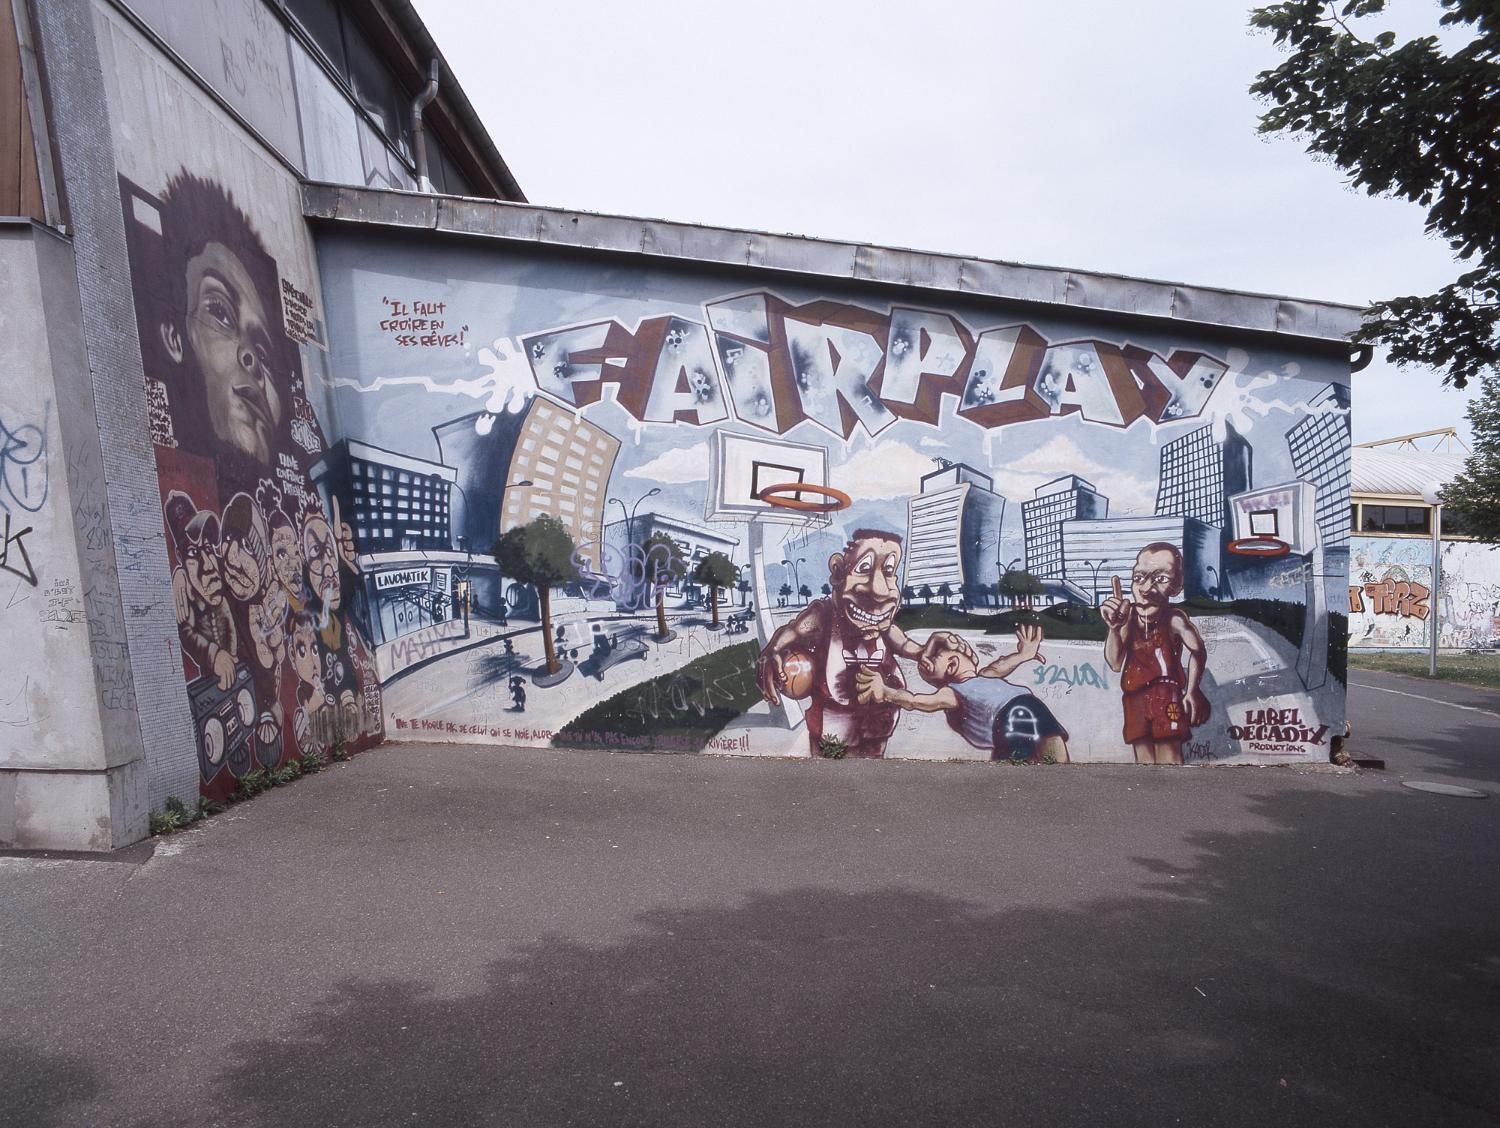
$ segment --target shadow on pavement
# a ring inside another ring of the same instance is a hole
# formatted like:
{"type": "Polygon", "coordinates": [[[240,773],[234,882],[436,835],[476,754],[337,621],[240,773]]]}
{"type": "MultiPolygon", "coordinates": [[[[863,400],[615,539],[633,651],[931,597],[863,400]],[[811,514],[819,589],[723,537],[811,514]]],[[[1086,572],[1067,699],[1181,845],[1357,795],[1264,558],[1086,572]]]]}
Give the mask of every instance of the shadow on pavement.
{"type": "MultiPolygon", "coordinates": [[[[813,886],[823,861],[808,853],[809,885],[750,895],[735,907],[641,912],[623,940],[595,943],[545,937],[487,965],[484,989],[471,997],[443,998],[417,982],[377,977],[338,984],[280,1037],[236,1043],[211,1101],[229,1123],[707,1125],[1376,1125],[1492,1125],[1500,1111],[1500,909],[1494,885],[1494,835],[1475,845],[1472,896],[1453,897],[1454,871],[1422,880],[1429,867],[1453,865],[1440,822],[1469,817],[1428,797],[1288,788],[1251,801],[1266,830],[1190,833],[1198,862],[1176,870],[1141,851],[1150,879],[1130,896],[1076,900],[1071,907],[993,907],[903,886],[845,891],[813,886]],[[1394,832],[1403,845],[1375,874],[1365,859],[1394,832]]],[[[1073,859],[1062,856],[1035,877],[1066,887],[1073,859]]],[[[1026,896],[997,862],[995,886],[1026,896]]]]}
{"type": "Polygon", "coordinates": [[[99,1095],[102,1087],[97,1071],[78,1055],[44,1053],[25,1043],[0,1033],[0,1124],[26,1124],[29,1128],[47,1128],[76,1125],[89,1122],[81,1108],[99,1095]],[[21,1119],[9,1119],[17,1113],[24,1113],[21,1119]]]}

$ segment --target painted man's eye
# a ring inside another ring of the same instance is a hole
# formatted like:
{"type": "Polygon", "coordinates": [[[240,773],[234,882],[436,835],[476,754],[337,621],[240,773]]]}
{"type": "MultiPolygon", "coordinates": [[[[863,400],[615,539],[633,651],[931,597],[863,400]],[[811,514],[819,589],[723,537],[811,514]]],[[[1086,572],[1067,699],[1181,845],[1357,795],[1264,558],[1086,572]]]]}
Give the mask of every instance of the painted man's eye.
{"type": "Polygon", "coordinates": [[[223,328],[230,330],[234,329],[236,320],[234,310],[225,300],[217,296],[210,296],[203,301],[203,308],[205,313],[214,323],[223,328]]]}

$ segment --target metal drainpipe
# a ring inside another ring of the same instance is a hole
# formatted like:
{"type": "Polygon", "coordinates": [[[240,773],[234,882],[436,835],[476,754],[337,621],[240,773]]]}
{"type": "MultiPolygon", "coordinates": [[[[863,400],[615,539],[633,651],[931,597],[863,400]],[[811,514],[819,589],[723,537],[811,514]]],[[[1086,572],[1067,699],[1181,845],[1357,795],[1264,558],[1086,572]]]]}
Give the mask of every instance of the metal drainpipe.
{"type": "Polygon", "coordinates": [[[1431,589],[1429,595],[1429,677],[1437,678],[1441,609],[1441,591],[1442,503],[1434,504],[1432,512],[1431,567],[1431,589]]]}
{"type": "Polygon", "coordinates": [[[428,175],[428,163],[425,145],[425,129],[423,121],[423,111],[436,97],[439,87],[440,65],[438,58],[430,60],[428,85],[412,102],[412,141],[417,172],[418,190],[425,193],[432,193],[434,189],[428,175]]]}

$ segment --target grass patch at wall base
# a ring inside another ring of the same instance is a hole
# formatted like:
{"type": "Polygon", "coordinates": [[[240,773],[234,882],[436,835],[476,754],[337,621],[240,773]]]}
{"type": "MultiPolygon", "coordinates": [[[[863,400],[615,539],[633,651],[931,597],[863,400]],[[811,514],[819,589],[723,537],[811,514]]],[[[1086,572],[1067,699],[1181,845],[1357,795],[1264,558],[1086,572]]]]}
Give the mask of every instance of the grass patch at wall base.
{"type": "MultiPolygon", "coordinates": [[[[1438,658],[1438,680],[1496,690],[1500,690],[1500,655],[1478,655],[1448,656],[1440,654],[1438,658]]],[[[1429,679],[1429,654],[1425,651],[1414,653],[1398,653],[1375,651],[1351,650],[1349,654],[1349,667],[1401,674],[1429,679]]]]}

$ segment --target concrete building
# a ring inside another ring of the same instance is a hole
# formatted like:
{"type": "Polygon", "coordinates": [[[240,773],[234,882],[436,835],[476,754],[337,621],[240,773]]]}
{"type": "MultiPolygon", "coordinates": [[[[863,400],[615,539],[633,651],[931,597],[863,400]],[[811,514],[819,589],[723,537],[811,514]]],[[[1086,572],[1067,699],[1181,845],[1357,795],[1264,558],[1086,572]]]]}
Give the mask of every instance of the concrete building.
{"type": "MultiPolygon", "coordinates": [[[[0,847],[108,850],[143,838],[151,810],[226,798],[255,765],[272,771],[339,748],[356,752],[417,721],[431,738],[551,743],[595,688],[544,654],[540,637],[473,614],[511,599],[485,555],[503,532],[548,513],[564,523],[597,584],[611,474],[622,457],[635,485],[651,472],[684,508],[705,500],[696,450],[720,426],[779,436],[811,422],[821,444],[849,449],[898,419],[927,428],[953,456],[981,466],[1004,429],[1116,426],[1131,413],[1131,473],[1146,473],[1159,456],[1152,430],[1198,413],[1227,368],[1210,354],[1243,346],[1253,365],[1296,362],[1293,402],[1345,377],[1353,308],[969,258],[529,206],[408,0],[238,0],[210,5],[144,0],[7,0],[0,16],[0,134],[0,258],[12,330],[1,336],[0,571],[9,586],[0,724],[0,847]],[[524,728],[496,729],[495,687],[533,675],[524,728]],[[530,332],[569,342],[541,371],[502,345],[530,332]],[[1099,363],[1074,363],[1044,396],[1036,362],[1056,344],[1099,363]],[[676,443],[622,443],[595,423],[670,431],[676,443]],[[902,382],[877,375],[903,349],[910,351],[902,382]],[[502,389],[517,413],[483,411],[502,389]],[[495,647],[436,670],[456,650],[495,647]],[[723,326],[699,321],[711,305],[726,312],[723,326]]],[[[1107,501],[1087,481],[1063,476],[1023,506],[1029,563],[1071,592],[1064,524],[1107,517],[1107,501]]],[[[969,579],[967,511],[993,512],[984,500],[946,512],[943,493],[989,489],[964,471],[921,484],[914,526],[931,520],[969,579]]],[[[1069,738],[1074,760],[1116,756],[1119,728],[1078,719],[1069,738]]],[[[543,587],[555,615],[606,613],[563,583],[543,587]]],[[[745,740],[780,755],[807,734],[758,724],[745,740]]],[[[686,646],[650,649],[653,679],[695,660],[686,646]]],[[[1343,698],[1332,692],[1298,704],[1337,730],[1343,698]]],[[[853,498],[847,520],[888,519],[886,498],[853,498]]],[[[757,517],[746,540],[789,533],[757,517]]],[[[802,563],[790,541],[771,546],[802,563]]]]}
{"type": "Polygon", "coordinates": [[[1189,516],[1133,516],[1096,520],[1068,520],[1061,527],[1066,565],[1065,580],[1091,596],[1095,605],[1112,591],[1112,580],[1117,578],[1128,592],[1135,559],[1145,545],[1156,542],[1170,543],[1182,551],[1184,563],[1184,596],[1216,596],[1222,582],[1221,530],[1189,516]]]}
{"type": "Polygon", "coordinates": [[[1005,498],[993,490],[993,478],[965,464],[955,463],[921,477],[919,493],[909,498],[904,583],[917,590],[929,585],[935,592],[945,583],[956,598],[970,585],[998,583],[1001,565],[995,562],[1006,505],[1005,498]]]}
{"type": "MultiPolygon", "coordinates": [[[[248,767],[296,755],[292,724],[281,725],[283,744],[264,746],[255,730],[274,726],[277,680],[256,658],[240,601],[231,604],[209,583],[185,625],[174,616],[173,583],[183,583],[181,547],[217,570],[225,542],[286,551],[293,606],[335,607],[340,566],[329,519],[308,469],[327,449],[301,367],[319,364],[327,340],[311,233],[301,213],[302,180],[409,189],[427,185],[513,201],[524,197],[410,4],[380,0],[250,0],[235,4],[166,4],[149,0],[5,0],[0,6],[1,133],[0,272],[15,324],[1,343],[0,419],[30,462],[21,504],[6,499],[0,568],[21,578],[46,605],[35,640],[11,620],[9,658],[26,725],[7,724],[0,746],[0,846],[109,850],[145,836],[150,812],[174,797],[195,808],[200,793],[221,796],[248,767]],[[255,365],[276,382],[276,396],[226,403],[210,379],[209,339],[243,323],[269,330],[254,346],[255,365]],[[190,243],[212,228],[234,319],[186,321],[184,257],[203,251],[190,243]],[[437,58],[441,79],[419,138],[410,131],[409,107],[437,58]]],[[[380,737],[380,692],[343,625],[345,605],[320,644],[337,651],[341,721],[311,725],[358,747],[380,737]]]]}
{"type": "Polygon", "coordinates": [[[1209,423],[1164,444],[1161,453],[1156,511],[1158,515],[1188,517],[1224,530],[1231,526],[1227,498],[1250,487],[1252,479],[1252,451],[1246,439],[1226,420],[1222,423],[1224,438],[1216,437],[1216,424],[1209,423]]]}
{"type": "Polygon", "coordinates": [[[1451,428],[1353,447],[1352,456],[1348,591],[1350,648],[1364,649],[1429,649],[1435,625],[1440,650],[1500,649],[1500,553],[1472,538],[1439,501],[1443,487],[1464,469],[1465,454],[1451,428]],[[1449,449],[1421,449],[1418,442],[1434,443],[1449,449]]]}
{"type": "Polygon", "coordinates": [[[1045,578],[1062,578],[1066,569],[1062,525],[1068,521],[1102,519],[1108,516],[1108,498],[1098,492],[1091,482],[1075,475],[1065,475],[1036,488],[1033,499],[1024,502],[1022,506],[1026,569],[1035,576],[1045,578]]]}

